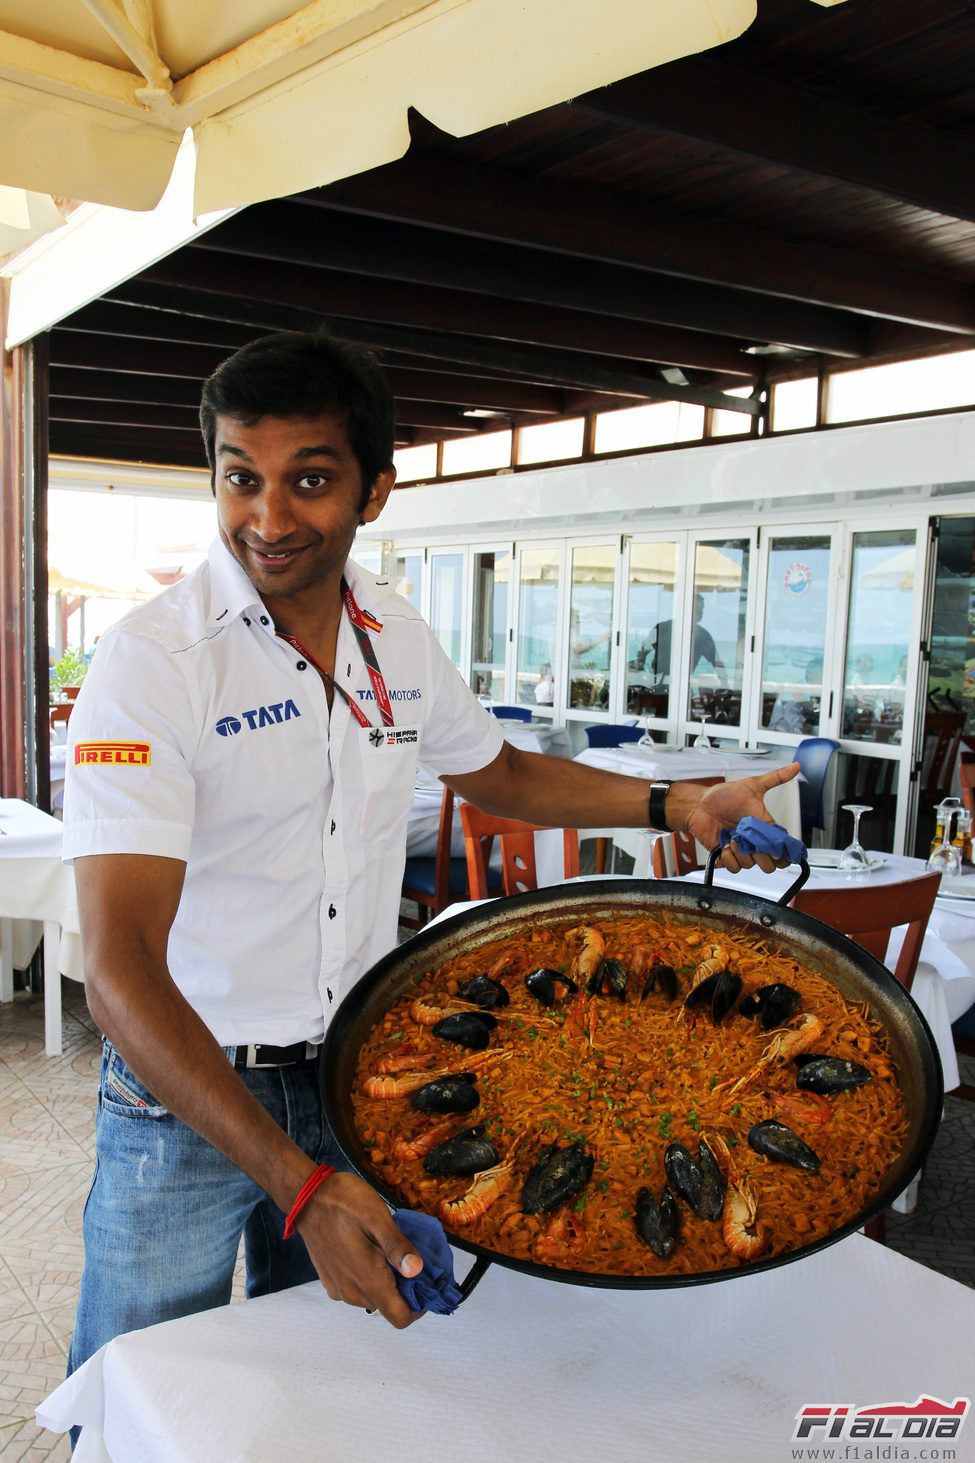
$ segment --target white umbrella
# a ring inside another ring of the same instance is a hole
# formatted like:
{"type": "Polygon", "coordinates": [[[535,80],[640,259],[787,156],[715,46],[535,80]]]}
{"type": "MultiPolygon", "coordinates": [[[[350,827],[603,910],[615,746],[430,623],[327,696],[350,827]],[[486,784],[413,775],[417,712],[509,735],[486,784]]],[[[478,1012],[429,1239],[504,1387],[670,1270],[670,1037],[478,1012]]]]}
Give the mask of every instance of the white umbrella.
{"type": "Polygon", "coordinates": [[[89,553],[79,555],[60,549],[55,551],[48,565],[48,589],[50,594],[65,594],[76,597],[138,601],[144,600],[159,592],[161,585],[136,564],[114,555],[110,558],[89,553]]]}
{"type": "Polygon", "coordinates": [[[447,133],[466,135],[738,36],[755,19],[755,0],[512,0],[315,0],[297,9],[283,0],[0,0],[0,185],[131,209],[150,209],[163,195],[182,137],[191,128],[196,150],[195,212],[205,214],[314,187],[394,160],[410,145],[406,113],[412,106],[447,133]]]}

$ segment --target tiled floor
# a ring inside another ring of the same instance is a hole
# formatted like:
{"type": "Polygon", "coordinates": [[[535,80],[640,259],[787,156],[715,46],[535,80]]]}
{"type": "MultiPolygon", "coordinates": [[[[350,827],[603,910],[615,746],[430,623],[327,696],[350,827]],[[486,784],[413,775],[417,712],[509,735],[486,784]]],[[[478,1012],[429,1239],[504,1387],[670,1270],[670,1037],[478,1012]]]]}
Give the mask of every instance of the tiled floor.
{"type": "MultiPolygon", "coordinates": [[[[62,1380],[82,1259],[80,1224],[92,1164],[92,1112],[99,1056],[99,1041],[85,1006],[82,987],[64,982],[64,1055],[50,1060],[43,1052],[43,1013],[41,999],[19,994],[12,1005],[0,1008],[0,1455],[5,1463],[44,1459],[65,1463],[69,1455],[66,1439],[37,1429],[33,1419],[34,1407],[62,1380]]],[[[922,1182],[917,1209],[911,1216],[888,1215],[888,1240],[894,1249],[973,1287],[975,1278],[975,1104],[948,1097],[941,1129],[922,1182]]],[[[975,1062],[969,1062],[968,1081],[975,1081],[975,1062]]]]}

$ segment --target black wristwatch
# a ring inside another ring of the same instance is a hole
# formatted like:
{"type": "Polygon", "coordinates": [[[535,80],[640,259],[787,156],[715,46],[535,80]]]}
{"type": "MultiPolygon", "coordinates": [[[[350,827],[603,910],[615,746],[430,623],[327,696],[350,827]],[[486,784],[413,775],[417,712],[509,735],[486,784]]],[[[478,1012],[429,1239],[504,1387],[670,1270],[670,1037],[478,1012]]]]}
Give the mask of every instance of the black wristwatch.
{"type": "Polygon", "coordinates": [[[672,784],[669,780],[656,780],[650,784],[649,799],[649,826],[652,831],[668,832],[673,831],[667,821],[665,811],[665,804],[667,793],[672,784]]]}

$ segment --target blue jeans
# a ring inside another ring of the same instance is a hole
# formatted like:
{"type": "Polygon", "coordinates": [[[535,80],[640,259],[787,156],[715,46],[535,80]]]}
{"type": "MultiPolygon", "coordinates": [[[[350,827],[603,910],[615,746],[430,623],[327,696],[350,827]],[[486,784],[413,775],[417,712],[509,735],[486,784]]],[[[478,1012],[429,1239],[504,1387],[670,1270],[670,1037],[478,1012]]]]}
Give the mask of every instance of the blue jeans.
{"type": "MultiPolygon", "coordinates": [[[[69,1374],[104,1344],[122,1333],[229,1303],[240,1236],[244,1234],[248,1298],[274,1292],[317,1278],[300,1235],[283,1240],[284,1214],[254,1181],[162,1106],[129,1069],[111,1043],[104,1042],[96,1124],[96,1171],[83,1215],[85,1261],[68,1366],[69,1374]]],[[[312,1061],[278,1068],[237,1070],[240,1077],[266,1110],[313,1161],[348,1168],[324,1120],[318,1086],[318,1063],[312,1061]]],[[[224,1049],[232,1062],[235,1048],[224,1049]]]]}

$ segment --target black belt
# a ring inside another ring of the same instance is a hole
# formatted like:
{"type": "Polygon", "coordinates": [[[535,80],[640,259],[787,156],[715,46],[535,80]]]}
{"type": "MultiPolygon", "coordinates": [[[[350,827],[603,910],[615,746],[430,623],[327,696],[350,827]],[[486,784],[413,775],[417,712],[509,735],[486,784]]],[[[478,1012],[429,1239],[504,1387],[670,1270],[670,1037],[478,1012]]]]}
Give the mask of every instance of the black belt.
{"type": "Polygon", "coordinates": [[[236,1069],[272,1068],[302,1063],[317,1059],[320,1053],[320,1046],[309,1042],[299,1042],[286,1047],[258,1044],[236,1047],[235,1064],[236,1069]]]}

